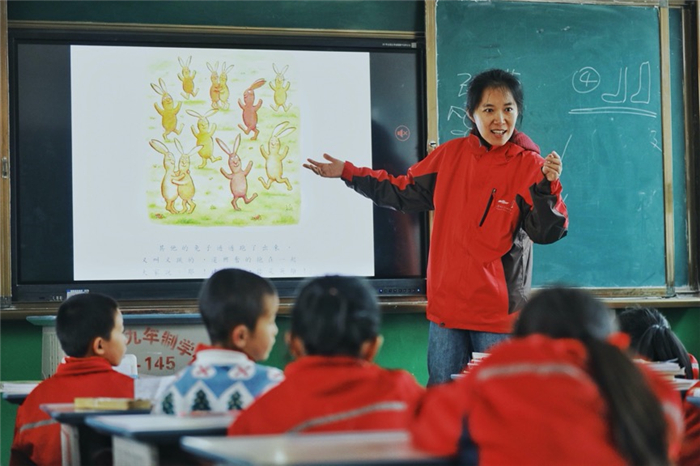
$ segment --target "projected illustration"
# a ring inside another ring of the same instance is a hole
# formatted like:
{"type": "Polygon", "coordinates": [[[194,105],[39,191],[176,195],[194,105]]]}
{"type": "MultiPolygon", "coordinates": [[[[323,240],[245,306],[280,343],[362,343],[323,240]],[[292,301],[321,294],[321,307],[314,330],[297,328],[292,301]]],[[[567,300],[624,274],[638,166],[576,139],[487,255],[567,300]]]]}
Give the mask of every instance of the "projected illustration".
{"type": "Polygon", "coordinates": [[[301,277],[330,272],[374,276],[374,205],[339,182],[320,178],[302,167],[304,159],[328,153],[351,160],[359,166],[372,166],[373,117],[369,52],[279,49],[71,45],[70,50],[70,89],[60,91],[70,96],[71,185],[74,276],[76,280],[165,280],[206,278],[221,267],[241,267],[269,277],[301,277]],[[94,78],[94,69],[100,69],[100,80],[94,78]],[[96,202],[110,207],[95,209],[96,202]]]}
{"type": "Polygon", "coordinates": [[[146,66],[151,101],[155,90],[162,98],[152,103],[156,110],[148,116],[147,131],[143,146],[150,145],[147,153],[154,155],[153,149],[163,156],[163,162],[156,162],[149,155],[148,170],[147,203],[148,217],[155,224],[195,227],[224,226],[259,226],[294,225],[299,223],[301,206],[300,174],[301,170],[301,105],[292,106],[291,102],[300,83],[294,80],[295,56],[281,52],[264,55],[261,51],[200,49],[191,54],[162,49],[148,59],[146,66]],[[182,100],[176,101],[167,90],[182,87],[182,100]],[[184,123],[190,128],[183,132],[184,123]]]}

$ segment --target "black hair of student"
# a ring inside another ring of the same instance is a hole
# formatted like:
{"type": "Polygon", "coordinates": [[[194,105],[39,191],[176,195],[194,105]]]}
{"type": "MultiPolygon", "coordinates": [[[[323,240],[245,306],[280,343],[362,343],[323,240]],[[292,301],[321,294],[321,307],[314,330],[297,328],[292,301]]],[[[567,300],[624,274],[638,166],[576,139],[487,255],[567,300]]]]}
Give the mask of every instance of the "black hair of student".
{"type": "Polygon", "coordinates": [[[647,307],[632,307],[626,309],[618,315],[620,330],[629,335],[631,340],[630,347],[639,355],[650,361],[663,361],[676,360],[683,369],[687,379],[693,379],[692,364],[688,352],[682,342],[672,330],[665,316],[656,309],[647,307]]]}
{"type": "Polygon", "coordinates": [[[71,296],[59,306],[55,325],[57,337],[63,350],[68,357],[85,357],[88,353],[91,345],[95,338],[100,337],[108,341],[115,326],[115,318],[119,304],[111,297],[97,293],[84,293],[71,296]]]}
{"type": "Polygon", "coordinates": [[[514,327],[514,336],[519,337],[535,334],[543,334],[553,338],[570,338],[580,340],[588,351],[590,373],[606,402],[614,443],[629,465],[669,465],[667,429],[661,405],[640,370],[625,352],[606,341],[606,337],[617,328],[613,311],[591,294],[583,290],[558,286],[543,289],[533,295],[524,306],[514,327]]]}
{"type": "MultiPolygon", "coordinates": [[[[480,104],[484,94],[487,89],[504,89],[510,92],[515,102],[519,116],[521,120],[524,113],[524,94],[522,86],[519,80],[512,74],[504,70],[498,69],[490,69],[478,74],[471,79],[468,85],[467,90],[466,111],[469,116],[473,116],[474,112],[480,104]]],[[[478,132],[476,125],[473,125],[473,131],[478,132]]]]}
{"type": "Polygon", "coordinates": [[[381,315],[374,290],[369,285],[366,279],[359,277],[330,275],[307,280],[302,286],[292,310],[290,331],[292,335],[302,340],[307,354],[329,356],[340,355],[358,357],[363,343],[378,336],[381,323],[381,315]]]}
{"type": "Polygon", "coordinates": [[[237,326],[242,324],[252,331],[255,330],[257,322],[264,310],[263,302],[264,296],[277,296],[277,290],[270,280],[248,271],[232,268],[217,270],[210,278],[205,281],[199,293],[198,306],[206,329],[212,344],[228,347],[231,343],[230,333],[237,326]]]}

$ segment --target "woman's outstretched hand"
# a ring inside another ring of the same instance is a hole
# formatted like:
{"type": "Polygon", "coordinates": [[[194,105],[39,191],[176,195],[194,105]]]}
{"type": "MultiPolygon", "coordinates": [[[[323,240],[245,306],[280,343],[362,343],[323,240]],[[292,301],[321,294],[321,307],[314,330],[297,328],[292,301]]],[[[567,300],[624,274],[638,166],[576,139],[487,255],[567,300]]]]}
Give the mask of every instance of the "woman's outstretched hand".
{"type": "Polygon", "coordinates": [[[546,177],[548,181],[552,182],[557,180],[560,176],[563,168],[562,162],[560,156],[554,151],[553,151],[545,157],[545,162],[542,168],[542,174],[546,177]]]}
{"type": "Polygon", "coordinates": [[[323,163],[311,159],[307,159],[308,163],[304,163],[303,166],[304,167],[323,177],[333,178],[337,178],[341,176],[344,168],[344,161],[334,158],[328,154],[324,153],[322,157],[330,163],[323,163]]]}

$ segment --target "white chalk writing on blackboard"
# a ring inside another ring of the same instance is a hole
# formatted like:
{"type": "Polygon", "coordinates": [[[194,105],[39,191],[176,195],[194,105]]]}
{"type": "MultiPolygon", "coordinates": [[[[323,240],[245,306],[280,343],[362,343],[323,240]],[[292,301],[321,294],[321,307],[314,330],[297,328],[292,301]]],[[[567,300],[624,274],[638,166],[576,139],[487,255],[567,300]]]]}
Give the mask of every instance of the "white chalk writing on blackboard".
{"type": "MultiPolygon", "coordinates": [[[[628,96],[629,84],[628,73],[629,67],[619,68],[617,79],[617,87],[614,92],[602,92],[599,99],[607,105],[576,108],[570,110],[569,114],[579,115],[602,114],[628,114],[656,118],[658,113],[638,106],[626,105],[628,101],[632,104],[649,105],[651,101],[651,82],[650,61],[645,61],[639,65],[638,87],[634,93],[628,96]]],[[[572,75],[572,86],[575,92],[582,94],[588,94],[598,89],[603,81],[599,72],[594,67],[584,66],[572,75]]]]}

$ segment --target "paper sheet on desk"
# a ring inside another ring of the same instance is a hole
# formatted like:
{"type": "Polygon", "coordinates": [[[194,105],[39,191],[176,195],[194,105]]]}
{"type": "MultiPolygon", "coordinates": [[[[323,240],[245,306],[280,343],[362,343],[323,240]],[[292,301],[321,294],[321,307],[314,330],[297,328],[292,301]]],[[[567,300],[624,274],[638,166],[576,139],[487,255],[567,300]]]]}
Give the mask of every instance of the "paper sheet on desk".
{"type": "Polygon", "coordinates": [[[142,375],[134,381],[134,397],[137,398],[148,399],[152,401],[156,401],[169,385],[173,383],[176,377],[175,375],[165,376],[158,376],[142,375]]]}

